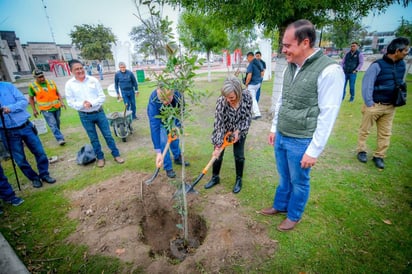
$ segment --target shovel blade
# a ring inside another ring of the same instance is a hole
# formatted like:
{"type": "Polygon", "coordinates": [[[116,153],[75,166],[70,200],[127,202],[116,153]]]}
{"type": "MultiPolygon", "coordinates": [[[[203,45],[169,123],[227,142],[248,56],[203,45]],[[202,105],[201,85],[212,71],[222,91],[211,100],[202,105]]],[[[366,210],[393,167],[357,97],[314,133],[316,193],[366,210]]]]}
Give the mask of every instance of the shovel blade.
{"type": "MultiPolygon", "coordinates": [[[[195,190],[193,185],[189,185],[185,183],[185,193],[199,194],[198,191],[195,190]]],[[[177,190],[173,195],[173,199],[175,199],[179,196],[183,194],[182,190],[181,188],[177,190]]]]}
{"type": "Polygon", "coordinates": [[[153,175],[149,179],[145,181],[145,184],[148,185],[152,184],[152,183],[159,173],[160,169],[161,168],[157,168],[153,175]]]}

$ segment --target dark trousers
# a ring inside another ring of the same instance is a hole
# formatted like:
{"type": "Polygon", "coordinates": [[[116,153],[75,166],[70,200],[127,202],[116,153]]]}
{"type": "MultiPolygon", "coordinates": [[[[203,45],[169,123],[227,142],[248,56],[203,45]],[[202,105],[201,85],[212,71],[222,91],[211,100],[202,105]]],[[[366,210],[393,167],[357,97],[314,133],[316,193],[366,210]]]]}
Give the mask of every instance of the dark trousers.
{"type": "MultiPolygon", "coordinates": [[[[235,160],[235,164],[238,163],[242,163],[242,170],[238,170],[238,167],[237,169],[237,175],[242,176],[242,174],[238,174],[243,172],[243,164],[245,160],[244,153],[244,149],[246,137],[241,137],[237,142],[233,144],[233,151],[235,160]]],[[[224,155],[225,150],[223,150],[220,155],[218,159],[213,163],[213,174],[214,176],[219,175],[224,155]]]]}

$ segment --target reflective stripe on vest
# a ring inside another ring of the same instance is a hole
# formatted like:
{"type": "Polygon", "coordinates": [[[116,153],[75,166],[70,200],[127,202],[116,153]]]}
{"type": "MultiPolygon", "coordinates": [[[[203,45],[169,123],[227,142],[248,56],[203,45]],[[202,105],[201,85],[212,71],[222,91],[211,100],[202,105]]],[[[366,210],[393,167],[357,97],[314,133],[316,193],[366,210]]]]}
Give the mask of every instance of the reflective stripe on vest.
{"type": "Polygon", "coordinates": [[[47,89],[47,93],[40,84],[36,82],[36,81],[31,84],[31,88],[33,89],[36,95],[36,101],[38,106],[40,110],[46,111],[54,107],[55,108],[60,108],[61,104],[58,96],[57,95],[57,88],[53,81],[46,80],[47,89]]]}

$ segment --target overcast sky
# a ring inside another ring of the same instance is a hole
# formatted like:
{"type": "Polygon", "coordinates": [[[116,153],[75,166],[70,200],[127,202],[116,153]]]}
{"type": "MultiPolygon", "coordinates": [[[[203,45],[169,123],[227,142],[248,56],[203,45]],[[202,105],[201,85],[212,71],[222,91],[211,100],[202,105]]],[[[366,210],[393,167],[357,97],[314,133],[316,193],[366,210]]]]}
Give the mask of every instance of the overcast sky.
{"type": "MultiPolygon", "coordinates": [[[[133,26],[139,25],[138,19],[132,14],[137,11],[132,1],[133,0],[26,0],[0,0],[0,30],[7,31],[15,31],[17,36],[23,44],[29,42],[53,42],[52,33],[57,44],[70,44],[71,40],[69,34],[73,29],[73,25],[92,24],[101,24],[112,29],[118,40],[122,42],[129,41],[129,33],[133,26]]],[[[370,16],[362,21],[364,25],[370,26],[369,31],[392,31],[397,28],[402,17],[412,23],[412,4],[407,8],[403,8],[399,6],[393,6],[389,8],[385,14],[377,17],[370,16]]],[[[169,9],[164,12],[169,15],[169,19],[176,21],[178,12],[169,9]]]]}

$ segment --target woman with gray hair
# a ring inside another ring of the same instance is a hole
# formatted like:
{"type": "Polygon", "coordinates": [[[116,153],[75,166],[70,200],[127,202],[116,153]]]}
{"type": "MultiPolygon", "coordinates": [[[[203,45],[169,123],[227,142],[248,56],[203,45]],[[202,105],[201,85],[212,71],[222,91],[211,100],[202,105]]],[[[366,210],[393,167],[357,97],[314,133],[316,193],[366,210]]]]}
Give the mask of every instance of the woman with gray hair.
{"type": "Polygon", "coordinates": [[[214,128],[211,139],[214,149],[213,155],[218,159],[213,164],[213,172],[211,180],[205,185],[205,189],[208,189],[220,183],[220,179],[219,175],[224,154],[224,149],[221,149],[224,137],[227,132],[233,132],[234,144],[233,149],[235,161],[236,173],[236,180],[233,189],[233,193],[237,193],[241,191],[242,185],[242,179],[245,159],[244,154],[244,147],[246,138],[251,122],[252,98],[250,94],[247,90],[242,90],[242,85],[239,79],[233,76],[229,76],[224,82],[221,91],[221,96],[217,99],[215,115],[214,128]]]}

